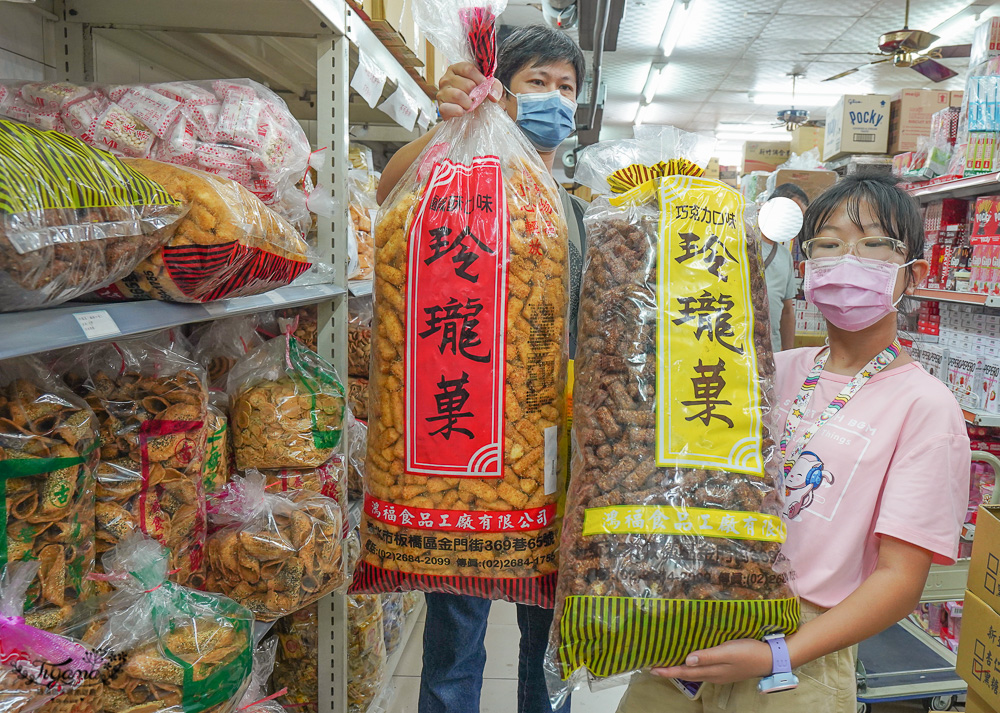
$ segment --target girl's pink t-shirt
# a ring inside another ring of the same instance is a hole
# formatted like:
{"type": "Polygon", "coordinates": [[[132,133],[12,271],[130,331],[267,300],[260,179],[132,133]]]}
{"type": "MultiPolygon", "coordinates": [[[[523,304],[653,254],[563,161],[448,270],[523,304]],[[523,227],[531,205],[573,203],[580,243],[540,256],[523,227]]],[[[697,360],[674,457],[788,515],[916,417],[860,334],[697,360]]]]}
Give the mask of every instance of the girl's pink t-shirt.
{"type": "MultiPolygon", "coordinates": [[[[834,607],[854,591],[876,568],[880,535],[890,536],[934,553],[934,563],[953,564],[968,504],[970,471],[970,445],[963,414],[949,389],[915,362],[877,373],[808,443],[782,485],[785,504],[783,514],[789,529],[783,551],[791,561],[800,598],[822,607],[834,607]]],[[[790,407],[820,350],[815,347],[776,353],[776,422],[779,436],[790,407]]],[[[823,372],[795,436],[799,437],[850,381],[850,377],[823,372]]]]}

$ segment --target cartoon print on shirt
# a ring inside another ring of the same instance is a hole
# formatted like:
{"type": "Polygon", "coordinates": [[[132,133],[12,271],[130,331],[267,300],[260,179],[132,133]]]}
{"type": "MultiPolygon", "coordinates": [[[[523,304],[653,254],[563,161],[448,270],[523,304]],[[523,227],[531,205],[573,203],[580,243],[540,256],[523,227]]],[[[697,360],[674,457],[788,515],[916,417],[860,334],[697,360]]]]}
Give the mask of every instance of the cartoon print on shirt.
{"type": "Polygon", "coordinates": [[[808,509],[816,499],[823,503],[823,496],[816,496],[816,491],[826,483],[831,487],[835,481],[832,473],[824,468],[822,460],[812,451],[803,451],[798,460],[784,479],[784,488],[786,507],[783,514],[786,519],[793,520],[797,519],[803,510],[808,509]]]}

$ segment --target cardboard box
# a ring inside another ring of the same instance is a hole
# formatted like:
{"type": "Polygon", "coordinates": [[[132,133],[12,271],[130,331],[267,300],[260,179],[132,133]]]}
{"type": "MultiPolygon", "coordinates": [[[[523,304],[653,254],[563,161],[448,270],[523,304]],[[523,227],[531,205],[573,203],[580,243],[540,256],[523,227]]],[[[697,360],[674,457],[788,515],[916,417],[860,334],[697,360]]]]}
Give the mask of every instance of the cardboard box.
{"type": "Polygon", "coordinates": [[[886,95],[871,94],[867,95],[846,95],[827,111],[823,156],[826,162],[851,154],[886,154],[888,147],[890,97],[886,95]]]}
{"type": "Polygon", "coordinates": [[[719,159],[714,157],[709,160],[709,161],[705,169],[705,178],[719,180],[720,172],[719,159]]]}
{"type": "Polygon", "coordinates": [[[820,127],[799,127],[791,132],[791,144],[790,149],[792,153],[801,155],[814,148],[818,148],[821,161],[825,134],[824,128],[820,127]]]}
{"type": "Polygon", "coordinates": [[[742,175],[748,174],[754,171],[760,171],[771,172],[790,157],[790,141],[747,141],[744,145],[744,153],[742,175]]]}
{"type": "Polygon", "coordinates": [[[893,95],[890,105],[889,140],[889,153],[893,154],[917,150],[917,138],[930,135],[931,118],[934,113],[949,106],[950,96],[949,91],[913,89],[905,89],[893,95]]]}
{"type": "MultiPolygon", "coordinates": [[[[1000,616],[978,596],[970,590],[965,593],[962,632],[957,656],[956,671],[969,684],[969,691],[977,693],[988,708],[1000,708],[1000,632],[1000,616]]],[[[979,539],[978,525],[975,540],[979,539]]],[[[973,554],[974,559],[976,545],[974,541],[973,554]]]]}
{"type": "Polygon", "coordinates": [[[990,196],[980,196],[975,199],[975,206],[970,239],[995,237],[1000,235],[1000,195],[992,195],[990,196]]]}
{"type": "Polygon", "coordinates": [[[722,182],[734,188],[736,188],[738,184],[738,178],[739,172],[737,166],[720,166],[719,179],[722,182]]]}
{"type": "Polygon", "coordinates": [[[964,91],[951,91],[949,94],[949,106],[954,107],[961,107],[963,102],[964,96],[964,91]]]}
{"type": "Polygon", "coordinates": [[[779,169],[775,176],[775,187],[788,183],[792,183],[803,189],[812,203],[820,194],[836,183],[838,176],[834,171],[816,169],[818,170],[779,169]]]}
{"type": "Polygon", "coordinates": [[[964,710],[968,713],[997,713],[997,711],[989,706],[983,698],[982,698],[971,689],[967,693],[967,698],[964,710]]]}

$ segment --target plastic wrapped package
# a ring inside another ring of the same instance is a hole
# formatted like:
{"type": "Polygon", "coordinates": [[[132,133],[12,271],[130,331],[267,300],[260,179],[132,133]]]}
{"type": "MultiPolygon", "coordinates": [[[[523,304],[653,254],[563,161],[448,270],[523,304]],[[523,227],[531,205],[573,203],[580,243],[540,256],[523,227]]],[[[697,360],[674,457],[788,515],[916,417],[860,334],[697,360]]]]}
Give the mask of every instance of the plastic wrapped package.
{"type": "Polygon", "coordinates": [[[0,361],[0,484],[0,510],[6,517],[0,532],[0,569],[9,562],[38,561],[37,577],[29,584],[24,602],[28,624],[52,630],[67,615],[73,604],[92,595],[94,586],[86,577],[94,569],[95,551],[94,512],[96,474],[100,455],[98,419],[84,401],[76,395],[50,370],[32,356],[0,361]]]}
{"type": "Polygon", "coordinates": [[[258,713],[284,713],[284,707],[276,700],[276,696],[267,694],[267,686],[275,666],[278,643],[278,637],[271,636],[258,644],[254,650],[251,681],[236,708],[237,712],[258,713]]]}
{"type": "Polygon", "coordinates": [[[0,311],[36,308],[65,302],[127,275],[140,261],[169,240],[186,208],[162,187],[110,155],[64,135],[0,120],[0,215],[0,311]]]}
{"type": "Polygon", "coordinates": [[[348,173],[349,206],[350,224],[357,245],[358,261],[356,270],[348,275],[349,279],[369,280],[373,278],[374,244],[372,233],[379,207],[375,198],[376,182],[372,181],[368,172],[351,169],[348,173]]]}
{"type": "Polygon", "coordinates": [[[359,419],[366,421],[369,417],[368,409],[369,391],[369,379],[357,377],[350,377],[348,387],[348,397],[349,403],[352,413],[356,414],[359,419]]]}
{"type": "Polygon", "coordinates": [[[359,533],[353,529],[345,540],[345,553],[349,576],[353,577],[354,572],[361,555],[361,541],[359,533]]]}
{"type": "Polygon", "coordinates": [[[100,423],[101,461],[98,467],[96,512],[97,554],[101,555],[136,529],[154,538],[170,550],[172,581],[199,587],[203,581],[202,563],[206,529],[206,512],[202,468],[208,432],[208,395],[204,368],[162,345],[156,335],[87,346],[62,353],[55,368],[66,375],[67,383],[89,403],[100,423]]]}
{"type": "MultiPolygon", "coordinates": [[[[207,368],[209,385],[214,402],[218,396],[225,396],[229,371],[236,362],[265,342],[257,332],[258,315],[246,315],[226,318],[198,325],[192,332],[191,337],[193,348],[193,359],[207,368]]],[[[228,398],[224,398],[223,402],[228,404],[228,398]]]]}
{"type": "Polygon", "coordinates": [[[368,428],[367,423],[354,417],[353,412],[349,412],[347,421],[348,445],[348,469],[347,488],[351,498],[362,498],[364,490],[363,482],[365,469],[365,460],[367,448],[368,428]]]}
{"type": "Polygon", "coordinates": [[[293,335],[307,348],[316,352],[318,348],[318,307],[314,305],[304,305],[299,307],[277,310],[275,314],[279,322],[283,321],[290,322],[293,326],[293,335]]]}
{"type": "Polygon", "coordinates": [[[367,713],[382,692],[386,683],[387,661],[384,639],[382,606],[381,597],[377,595],[351,595],[346,598],[349,622],[348,643],[348,713],[367,713]]]}
{"type": "Polygon", "coordinates": [[[768,303],[758,242],[739,193],[719,182],[700,177],[701,169],[686,159],[697,137],[670,130],[657,142],[609,142],[589,148],[581,158],[576,178],[604,194],[592,202],[585,217],[588,250],[583,277],[575,371],[572,471],[561,537],[559,587],[545,670],[555,706],[574,686],[654,666],[680,664],[689,652],[731,640],[796,630],[800,607],[790,585],[790,567],[779,551],[787,530],[781,519],[780,457],[772,415],[774,366],[768,324],[768,303]]]}
{"type": "Polygon", "coordinates": [[[310,147],[304,132],[279,96],[249,78],[224,80],[112,86],[78,85],[67,82],[4,82],[0,87],[0,115],[38,127],[67,133],[85,142],[123,157],[148,158],[179,165],[191,165],[239,182],[261,200],[280,209],[294,222],[306,219],[305,197],[297,186],[310,160],[310,147]]]}
{"type": "Polygon", "coordinates": [[[97,612],[74,623],[74,630],[84,631],[83,640],[114,665],[104,671],[103,713],[123,713],[127,711],[154,710],[166,713],[230,713],[241,698],[251,679],[254,616],[246,609],[224,596],[197,591],[168,581],[168,553],[158,542],[133,532],[102,557],[104,576],[117,589],[97,612]]]}
{"type": "Polygon", "coordinates": [[[101,674],[105,661],[92,650],[81,643],[28,625],[22,615],[28,588],[37,577],[39,562],[20,562],[0,565],[0,652],[0,713],[27,713],[43,708],[51,713],[82,713],[88,709],[78,705],[80,699],[78,693],[87,692],[100,696],[101,674]]]}
{"type": "MultiPolygon", "coordinates": [[[[556,508],[562,476],[559,455],[564,439],[568,288],[567,232],[555,183],[527,140],[497,103],[486,101],[463,117],[445,122],[384,204],[376,227],[376,257],[363,558],[355,578],[356,591],[383,592],[415,588],[551,605],[556,574],[556,508]]],[[[420,2],[413,5],[422,30],[440,47],[456,48],[491,78],[495,67],[494,21],[504,2],[420,2]]],[[[482,99],[487,85],[473,92],[482,99]]]]}
{"type": "Polygon", "coordinates": [[[349,376],[368,379],[371,359],[372,320],[373,308],[371,297],[351,297],[349,301],[348,346],[348,368],[349,376]]]}
{"type": "Polygon", "coordinates": [[[314,468],[327,462],[336,452],[341,440],[345,405],[343,388],[333,367],[315,353],[305,348],[293,337],[286,335],[271,340],[246,356],[231,369],[228,380],[235,454],[238,469],[314,468]]]}
{"type": "Polygon", "coordinates": [[[189,206],[189,211],[178,223],[167,228],[172,234],[161,240],[163,246],[144,259],[128,274],[94,293],[96,298],[107,300],[152,299],[175,302],[200,303],[225,298],[259,294],[288,284],[308,269],[314,262],[307,245],[293,226],[238,183],[226,178],[190,168],[141,159],[127,159],[125,164],[162,186],[176,199],[189,206]]]}
{"type": "Polygon", "coordinates": [[[276,690],[287,689],[279,699],[285,708],[306,713],[318,713],[318,621],[317,604],[311,604],[277,621],[275,631],[279,643],[271,686],[276,690]]]}
{"type": "Polygon", "coordinates": [[[214,528],[207,545],[207,589],[225,594],[249,609],[258,621],[272,621],[314,602],[344,584],[346,578],[342,547],[343,533],[343,517],[339,504],[332,499],[309,490],[275,493],[266,492],[264,475],[251,469],[245,477],[235,476],[213,503],[212,523],[214,528]]]}
{"type": "Polygon", "coordinates": [[[401,643],[406,620],[403,605],[403,593],[398,593],[382,594],[383,622],[383,633],[386,656],[391,657],[401,643]]]}
{"type": "Polygon", "coordinates": [[[404,616],[408,617],[416,610],[423,598],[423,593],[411,590],[407,592],[403,593],[403,600],[404,616]]]}
{"type": "Polygon", "coordinates": [[[206,496],[219,491],[228,481],[233,473],[233,461],[232,446],[227,415],[215,405],[209,404],[206,413],[206,440],[204,456],[202,463],[202,476],[203,488],[206,496]]]}

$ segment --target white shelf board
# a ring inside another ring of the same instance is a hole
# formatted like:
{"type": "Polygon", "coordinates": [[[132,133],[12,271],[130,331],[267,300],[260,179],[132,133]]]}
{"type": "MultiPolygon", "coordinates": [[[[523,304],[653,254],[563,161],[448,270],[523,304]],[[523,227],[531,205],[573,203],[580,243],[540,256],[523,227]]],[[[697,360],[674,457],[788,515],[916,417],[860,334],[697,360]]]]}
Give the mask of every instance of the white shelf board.
{"type": "Polygon", "coordinates": [[[920,602],[934,602],[959,601],[964,599],[967,583],[970,563],[970,559],[961,559],[954,565],[948,566],[933,564],[928,575],[920,602]]]}
{"type": "Polygon", "coordinates": [[[1000,427],[1000,414],[993,414],[963,407],[962,410],[968,424],[986,427],[1000,427]]]}
{"type": "Polygon", "coordinates": [[[922,203],[945,198],[966,197],[991,193],[1000,189],[1000,173],[992,173],[953,180],[911,189],[908,192],[922,203]]]}
{"type": "Polygon", "coordinates": [[[373,292],[373,280],[370,279],[366,280],[350,280],[348,284],[348,288],[351,295],[357,297],[361,297],[371,295],[373,292]]]}
{"type": "Polygon", "coordinates": [[[203,304],[184,304],[154,301],[111,303],[71,303],[50,309],[0,314],[0,359],[73,346],[101,340],[87,338],[75,315],[82,313],[105,311],[121,333],[102,337],[111,339],[225,317],[324,302],[345,294],[344,288],[332,285],[322,285],[288,286],[259,295],[234,298],[203,304]]]}

